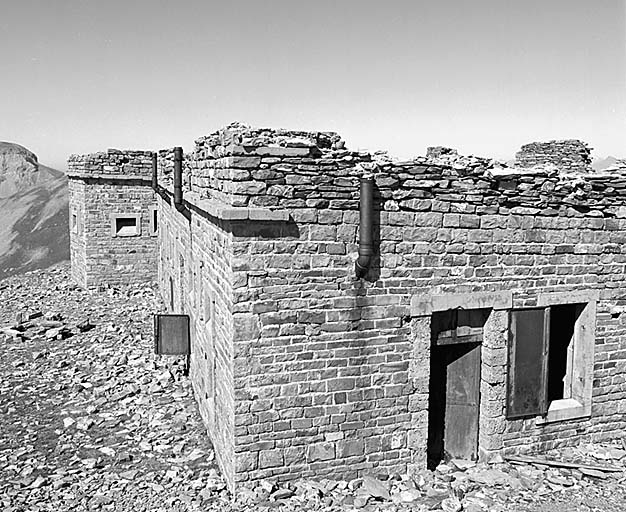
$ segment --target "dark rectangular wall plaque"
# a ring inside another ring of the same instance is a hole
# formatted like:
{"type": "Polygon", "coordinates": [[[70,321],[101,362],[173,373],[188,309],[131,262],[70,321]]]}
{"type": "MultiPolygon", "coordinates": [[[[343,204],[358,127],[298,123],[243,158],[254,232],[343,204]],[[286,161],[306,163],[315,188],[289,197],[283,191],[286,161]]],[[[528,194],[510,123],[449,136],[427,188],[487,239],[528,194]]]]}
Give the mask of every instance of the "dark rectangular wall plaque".
{"type": "Polygon", "coordinates": [[[189,316],[187,315],[161,314],[154,317],[155,337],[155,351],[158,354],[171,355],[186,355],[190,353],[189,316]]]}

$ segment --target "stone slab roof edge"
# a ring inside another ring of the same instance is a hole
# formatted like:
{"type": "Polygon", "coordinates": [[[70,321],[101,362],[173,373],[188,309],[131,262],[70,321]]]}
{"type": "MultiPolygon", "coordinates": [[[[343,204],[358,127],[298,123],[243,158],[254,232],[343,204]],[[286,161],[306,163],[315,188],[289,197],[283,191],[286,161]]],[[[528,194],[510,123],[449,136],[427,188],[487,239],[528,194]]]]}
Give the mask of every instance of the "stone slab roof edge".
{"type": "MultiPolygon", "coordinates": [[[[290,217],[289,211],[285,210],[272,210],[263,208],[241,207],[235,207],[214,199],[201,198],[199,194],[187,190],[184,195],[184,201],[196,208],[207,213],[212,216],[222,220],[233,221],[247,220],[256,221],[263,221],[284,222],[289,221],[290,217]]],[[[168,194],[173,195],[170,190],[164,189],[168,194]]]]}
{"type": "Polygon", "coordinates": [[[143,181],[147,183],[151,183],[151,177],[149,176],[122,174],[110,174],[80,173],[68,172],[67,176],[72,179],[95,179],[115,181],[143,181]]]}

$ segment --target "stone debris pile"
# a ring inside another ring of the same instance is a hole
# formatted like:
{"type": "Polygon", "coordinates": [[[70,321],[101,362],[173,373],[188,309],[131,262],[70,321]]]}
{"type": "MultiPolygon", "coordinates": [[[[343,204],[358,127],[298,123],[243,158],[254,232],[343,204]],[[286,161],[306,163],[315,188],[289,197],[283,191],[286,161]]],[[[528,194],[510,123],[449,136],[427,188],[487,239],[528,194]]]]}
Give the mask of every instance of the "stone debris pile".
{"type": "Polygon", "coordinates": [[[436,470],[386,477],[370,474],[349,481],[301,480],[280,484],[265,479],[229,492],[218,471],[214,453],[201,422],[185,370],[184,361],[177,357],[159,358],[152,354],[151,314],[161,307],[151,288],[141,287],[86,292],[69,283],[66,265],[0,281],[0,426],[0,505],[4,512],[41,511],[178,511],[233,510],[422,511],[433,510],[449,512],[573,510],[622,511],[625,498],[626,446],[622,443],[565,448],[534,458],[493,459],[489,464],[454,459],[439,465],[436,470]]]}
{"type": "Polygon", "coordinates": [[[151,314],[160,306],[151,288],[106,289],[99,293],[88,293],[69,283],[66,266],[4,280],[0,287],[0,467],[0,508],[5,512],[49,510],[61,511],[100,510],[143,511],[198,510],[206,498],[215,499],[226,489],[216,469],[213,451],[199,417],[182,361],[177,358],[158,358],[152,354],[151,314]]]}
{"type": "Polygon", "coordinates": [[[552,457],[561,459],[568,458],[580,461],[581,469],[551,466],[548,460],[544,463],[508,462],[498,457],[488,464],[462,460],[451,460],[438,466],[434,472],[424,470],[414,475],[400,475],[382,480],[367,475],[350,481],[299,481],[279,487],[266,480],[260,482],[254,489],[246,488],[237,493],[236,503],[257,510],[270,510],[278,507],[282,510],[401,510],[422,511],[433,510],[449,512],[473,511],[533,511],[554,510],[550,507],[567,506],[580,510],[621,510],[619,500],[624,499],[624,455],[626,451],[618,446],[598,446],[590,445],[577,449],[568,448],[550,453],[552,457]],[[609,460],[613,463],[610,471],[583,469],[588,465],[609,460]]]}

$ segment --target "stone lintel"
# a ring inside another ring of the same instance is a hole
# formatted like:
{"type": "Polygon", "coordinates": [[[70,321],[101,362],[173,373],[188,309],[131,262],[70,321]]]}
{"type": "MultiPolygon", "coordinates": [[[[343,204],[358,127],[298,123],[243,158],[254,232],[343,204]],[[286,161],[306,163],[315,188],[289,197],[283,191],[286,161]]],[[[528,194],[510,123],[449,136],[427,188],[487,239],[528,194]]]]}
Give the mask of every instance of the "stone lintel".
{"type": "Polygon", "coordinates": [[[540,293],[537,298],[537,306],[540,307],[562,304],[569,304],[586,303],[599,300],[599,290],[589,289],[587,290],[577,290],[557,292],[540,293]]]}
{"type": "Polygon", "coordinates": [[[512,309],[512,292],[511,290],[496,292],[475,292],[455,294],[427,295],[416,295],[411,298],[411,316],[426,316],[430,315],[434,312],[455,309],[479,309],[488,308],[499,310],[512,309]]]}

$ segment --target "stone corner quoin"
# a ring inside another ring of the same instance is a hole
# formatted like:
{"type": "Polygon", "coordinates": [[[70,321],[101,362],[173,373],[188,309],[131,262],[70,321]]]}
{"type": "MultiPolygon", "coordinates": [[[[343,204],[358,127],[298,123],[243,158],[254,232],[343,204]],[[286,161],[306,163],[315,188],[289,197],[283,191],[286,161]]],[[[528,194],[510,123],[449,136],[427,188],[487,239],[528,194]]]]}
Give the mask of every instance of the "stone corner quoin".
{"type": "Polygon", "coordinates": [[[72,277],[83,287],[156,281],[170,313],[189,315],[191,344],[190,378],[219,463],[229,485],[265,478],[334,477],[347,478],[368,473],[396,473],[426,466],[428,455],[442,448],[436,432],[450,450],[470,449],[470,455],[480,457],[552,448],[585,440],[596,441],[618,437],[624,428],[626,343],[624,318],[626,253],[626,166],[601,173],[592,171],[589,146],[579,141],[555,141],[523,145],[514,165],[456,153],[448,147],[429,148],[428,155],[398,162],[384,154],[350,151],[336,133],[259,129],[236,123],[197,140],[193,152],[184,153],[181,168],[182,204],[175,204],[175,150],[115,151],[69,157],[69,177],[72,277]],[[516,415],[507,397],[517,384],[515,341],[524,333],[511,334],[519,310],[532,310],[553,322],[571,322],[573,332],[585,331],[585,358],[573,344],[574,356],[565,367],[561,392],[549,383],[548,400],[573,399],[587,415],[550,422],[551,413],[516,415]],[[448,396],[433,384],[442,376],[431,374],[431,363],[461,343],[474,343],[476,396],[467,429],[474,445],[456,448],[434,421],[450,421],[431,404],[448,396]],[[354,266],[359,246],[359,180],[365,169],[374,176],[373,236],[375,253],[365,277],[357,278],[354,266]],[[572,304],[563,302],[571,291],[572,304]]]}

